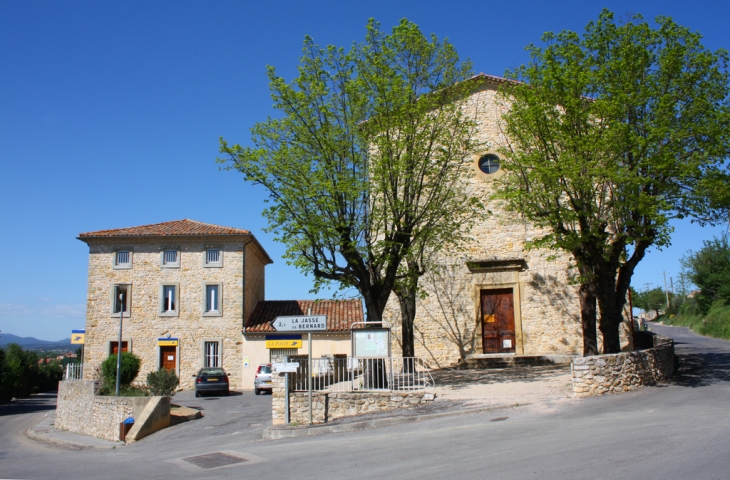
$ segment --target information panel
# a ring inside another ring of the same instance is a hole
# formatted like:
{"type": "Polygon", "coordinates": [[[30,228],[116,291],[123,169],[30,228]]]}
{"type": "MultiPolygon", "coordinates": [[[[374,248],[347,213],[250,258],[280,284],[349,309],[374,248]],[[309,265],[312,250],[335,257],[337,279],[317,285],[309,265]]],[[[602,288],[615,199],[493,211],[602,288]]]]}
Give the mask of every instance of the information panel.
{"type": "Polygon", "coordinates": [[[371,328],[360,330],[353,330],[352,335],[352,339],[353,357],[362,358],[386,358],[390,356],[390,330],[385,328],[381,329],[376,329],[371,328]]]}

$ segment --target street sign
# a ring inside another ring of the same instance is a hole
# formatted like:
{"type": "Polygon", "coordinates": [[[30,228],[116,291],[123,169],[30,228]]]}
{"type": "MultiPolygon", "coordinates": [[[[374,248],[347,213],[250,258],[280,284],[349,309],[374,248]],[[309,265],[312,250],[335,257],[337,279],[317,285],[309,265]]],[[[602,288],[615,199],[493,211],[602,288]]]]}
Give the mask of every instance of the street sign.
{"type": "Polygon", "coordinates": [[[278,373],[295,373],[298,369],[300,363],[297,362],[278,363],[276,362],[272,364],[273,369],[278,373]]]}
{"type": "Polygon", "coordinates": [[[267,349],[282,349],[291,348],[289,349],[297,348],[301,348],[303,344],[301,339],[299,340],[266,340],[265,345],[267,349]]]}
{"type": "Polygon", "coordinates": [[[72,344],[84,344],[85,342],[85,330],[72,330],[71,343],[72,344]]]}
{"type": "Polygon", "coordinates": [[[327,327],[326,315],[317,315],[313,316],[309,315],[302,315],[298,316],[277,316],[271,324],[274,329],[281,332],[300,332],[304,331],[309,332],[326,331],[327,327]]]}

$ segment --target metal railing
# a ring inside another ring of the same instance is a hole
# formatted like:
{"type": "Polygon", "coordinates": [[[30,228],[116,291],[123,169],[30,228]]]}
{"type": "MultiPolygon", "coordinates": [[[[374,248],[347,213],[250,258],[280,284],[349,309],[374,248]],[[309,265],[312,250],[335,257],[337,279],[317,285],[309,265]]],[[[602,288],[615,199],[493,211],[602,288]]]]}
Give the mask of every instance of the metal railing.
{"type": "Polygon", "coordinates": [[[78,380],[82,379],[83,368],[81,363],[67,363],[64,374],[64,380],[78,380]]]}
{"type": "MultiPolygon", "coordinates": [[[[358,358],[339,356],[331,356],[312,359],[312,390],[317,391],[342,392],[365,391],[414,391],[429,390],[434,387],[434,381],[422,358],[416,357],[358,358]]],[[[289,356],[289,362],[299,362],[299,367],[295,373],[289,373],[290,390],[295,391],[308,391],[308,365],[306,356],[289,356]]]]}

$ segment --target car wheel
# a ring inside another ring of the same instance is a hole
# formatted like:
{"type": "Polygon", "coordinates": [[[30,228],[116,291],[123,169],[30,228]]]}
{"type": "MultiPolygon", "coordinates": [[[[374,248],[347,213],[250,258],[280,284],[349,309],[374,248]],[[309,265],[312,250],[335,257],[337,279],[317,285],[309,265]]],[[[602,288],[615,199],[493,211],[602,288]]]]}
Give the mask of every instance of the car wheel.
{"type": "Polygon", "coordinates": [[[255,395],[260,395],[261,391],[257,388],[255,388],[254,391],[255,395]]]}
{"type": "Polygon", "coordinates": [[[230,394],[230,390],[229,392],[228,390],[224,392],[224,396],[229,396],[230,394]]]}
{"type": "Polygon", "coordinates": [[[196,399],[198,397],[200,397],[200,393],[199,391],[195,391],[195,395],[196,399]]]}

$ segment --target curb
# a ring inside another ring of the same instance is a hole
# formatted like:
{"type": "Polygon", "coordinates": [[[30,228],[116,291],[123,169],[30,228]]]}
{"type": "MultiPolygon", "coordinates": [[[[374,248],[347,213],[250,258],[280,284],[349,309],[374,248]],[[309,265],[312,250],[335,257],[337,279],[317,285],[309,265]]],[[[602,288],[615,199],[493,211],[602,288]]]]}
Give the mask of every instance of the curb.
{"type": "Polygon", "coordinates": [[[287,428],[279,428],[269,427],[264,430],[261,438],[271,440],[290,438],[298,438],[333,433],[339,433],[354,432],[372,428],[420,422],[425,420],[469,414],[480,413],[503,409],[529,405],[528,403],[517,405],[503,405],[477,408],[448,412],[399,417],[390,417],[360,422],[338,425],[333,425],[313,426],[302,428],[291,427],[287,428]]]}

